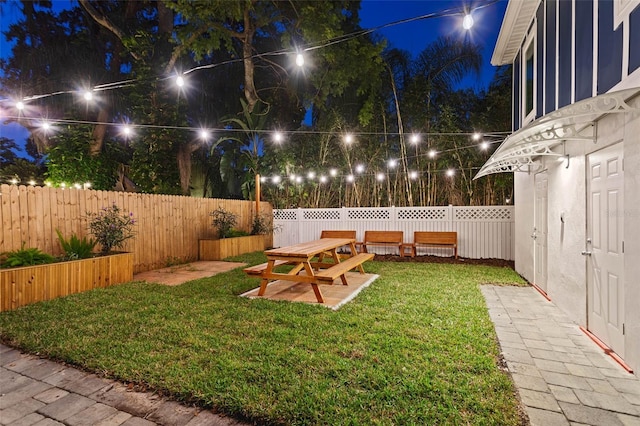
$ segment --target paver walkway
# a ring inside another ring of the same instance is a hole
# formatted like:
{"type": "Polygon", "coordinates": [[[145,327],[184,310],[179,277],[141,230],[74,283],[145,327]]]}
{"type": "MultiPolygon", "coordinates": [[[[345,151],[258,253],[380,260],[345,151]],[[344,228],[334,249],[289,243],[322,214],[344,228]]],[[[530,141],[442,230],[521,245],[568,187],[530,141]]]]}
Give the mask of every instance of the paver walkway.
{"type": "Polygon", "coordinates": [[[136,392],[119,383],[57,363],[25,354],[4,345],[0,345],[0,424],[15,426],[50,426],[57,425],[80,426],[149,426],[157,424],[170,426],[240,426],[244,424],[231,419],[220,416],[210,411],[182,405],[148,392],[136,392]]]}
{"type": "Polygon", "coordinates": [[[627,372],[607,355],[551,302],[545,299],[533,287],[505,287],[485,285],[482,289],[501,347],[502,352],[532,425],[567,425],[640,426],[640,379],[627,372]]]}

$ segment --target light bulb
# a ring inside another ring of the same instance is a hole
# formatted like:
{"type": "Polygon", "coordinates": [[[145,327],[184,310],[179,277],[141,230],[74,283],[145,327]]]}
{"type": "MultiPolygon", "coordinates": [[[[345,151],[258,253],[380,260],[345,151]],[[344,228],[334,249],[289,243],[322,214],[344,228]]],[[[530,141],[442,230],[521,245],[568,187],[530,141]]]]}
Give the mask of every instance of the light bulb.
{"type": "Polygon", "coordinates": [[[296,64],[299,68],[300,67],[304,66],[304,61],[305,63],[304,57],[302,53],[298,53],[296,57],[296,64]]]}
{"type": "Polygon", "coordinates": [[[466,30],[470,30],[474,24],[474,21],[472,16],[470,15],[472,14],[468,14],[464,16],[463,21],[463,28],[466,30]]]}
{"type": "Polygon", "coordinates": [[[185,83],[184,78],[181,76],[177,76],[176,81],[176,85],[179,87],[183,87],[185,83]]]}

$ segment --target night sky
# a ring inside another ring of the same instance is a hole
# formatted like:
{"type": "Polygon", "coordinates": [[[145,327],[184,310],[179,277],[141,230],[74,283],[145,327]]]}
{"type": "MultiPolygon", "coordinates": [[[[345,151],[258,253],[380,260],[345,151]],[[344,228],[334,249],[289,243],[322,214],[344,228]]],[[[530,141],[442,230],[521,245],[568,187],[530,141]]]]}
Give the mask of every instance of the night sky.
{"type": "MultiPolygon", "coordinates": [[[[496,3],[475,11],[472,16],[475,22],[469,33],[462,29],[462,16],[450,17],[438,17],[390,26],[374,33],[387,39],[389,46],[409,51],[415,57],[428,45],[442,35],[448,35],[454,37],[468,37],[483,48],[483,68],[479,77],[469,77],[460,84],[460,88],[470,87],[477,91],[485,89],[494,75],[495,68],[489,64],[506,7],[507,1],[501,0],[496,3]]],[[[461,7],[465,5],[473,8],[476,2],[464,1],[406,0],[362,0],[360,15],[362,28],[374,28],[400,20],[461,7]]],[[[12,22],[21,17],[18,1],[8,0],[1,8],[1,28],[5,29],[12,22]]],[[[14,125],[0,125],[0,135],[14,139],[21,146],[28,135],[21,126],[14,125]]],[[[10,54],[10,47],[2,35],[0,39],[0,56],[4,57],[10,54]]],[[[58,0],[53,2],[58,9],[68,7],[72,2],[68,0],[58,0]]]]}

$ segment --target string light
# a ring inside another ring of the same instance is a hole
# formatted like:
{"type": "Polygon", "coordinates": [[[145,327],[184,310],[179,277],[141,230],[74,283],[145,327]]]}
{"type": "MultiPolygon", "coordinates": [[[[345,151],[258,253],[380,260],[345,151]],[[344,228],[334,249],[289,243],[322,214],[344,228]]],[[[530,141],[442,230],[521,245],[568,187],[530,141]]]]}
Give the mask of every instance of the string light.
{"type": "MultiPolygon", "coordinates": [[[[323,48],[364,36],[389,27],[417,21],[441,17],[459,16],[464,14],[463,23],[463,28],[470,29],[473,24],[473,19],[470,13],[465,11],[465,7],[458,7],[395,21],[372,28],[359,30],[314,43],[309,43],[303,47],[304,52],[323,48]]],[[[279,50],[255,54],[248,57],[237,58],[213,64],[201,65],[185,71],[180,75],[176,77],[176,84],[180,87],[185,84],[183,76],[195,71],[205,69],[209,69],[228,64],[240,62],[250,59],[255,59],[270,56],[287,55],[291,53],[289,49],[281,49],[279,50]]],[[[95,86],[92,90],[111,90],[130,86],[135,82],[144,80],[129,79],[95,86]]],[[[32,100],[69,93],[73,93],[73,91],[60,91],[51,93],[31,96],[21,99],[24,101],[32,100]]],[[[499,1],[500,0],[490,0],[483,4],[475,7],[474,10],[485,8],[499,1]]],[[[296,55],[296,64],[300,66],[304,65],[304,57],[301,52],[296,55]]],[[[148,79],[151,80],[155,79],[162,80],[172,77],[161,78],[157,77],[148,79]]]]}
{"type": "Polygon", "coordinates": [[[344,137],[344,142],[347,144],[351,144],[353,141],[353,135],[349,134],[346,134],[344,137]]]}
{"type": "Polygon", "coordinates": [[[210,133],[209,131],[205,129],[201,129],[199,133],[200,138],[206,141],[207,140],[210,138],[210,133]]]}
{"type": "Polygon", "coordinates": [[[420,136],[417,134],[413,134],[410,139],[410,140],[414,145],[418,143],[420,140],[420,136]]]}
{"type": "Polygon", "coordinates": [[[283,138],[283,137],[282,133],[277,131],[273,133],[273,138],[274,142],[278,143],[282,142],[283,138]]]}
{"type": "Polygon", "coordinates": [[[473,27],[474,23],[474,20],[471,14],[466,14],[463,19],[463,27],[465,30],[469,30],[473,27]]]}
{"type": "Polygon", "coordinates": [[[90,90],[86,90],[83,95],[83,98],[87,101],[91,101],[93,99],[93,95],[91,91],[90,90]]]}
{"type": "Polygon", "coordinates": [[[383,173],[379,173],[376,175],[376,179],[379,181],[383,181],[385,179],[385,175],[383,173]]]}
{"type": "Polygon", "coordinates": [[[437,153],[434,149],[430,150],[428,154],[429,158],[435,158],[437,154],[437,153]]]}
{"type": "Polygon", "coordinates": [[[329,173],[330,173],[330,176],[335,177],[336,177],[338,173],[337,169],[331,169],[329,173]]]}
{"type": "Polygon", "coordinates": [[[392,159],[388,161],[388,167],[391,169],[395,168],[397,165],[397,161],[393,159],[392,159]]]}
{"type": "Polygon", "coordinates": [[[363,173],[365,169],[365,166],[361,164],[358,164],[355,169],[356,169],[357,174],[358,173],[363,173]]]}
{"type": "Polygon", "coordinates": [[[455,174],[455,170],[453,169],[448,169],[446,172],[446,176],[449,177],[453,177],[455,174]]]}

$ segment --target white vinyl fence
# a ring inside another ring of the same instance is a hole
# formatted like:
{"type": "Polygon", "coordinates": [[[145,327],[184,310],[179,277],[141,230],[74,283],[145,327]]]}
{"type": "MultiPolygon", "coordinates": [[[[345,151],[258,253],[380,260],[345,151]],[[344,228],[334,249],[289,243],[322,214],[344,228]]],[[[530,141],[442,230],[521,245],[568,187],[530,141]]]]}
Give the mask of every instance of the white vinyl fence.
{"type": "MultiPolygon", "coordinates": [[[[466,207],[446,206],[441,207],[338,208],[332,209],[293,209],[273,210],[274,224],[280,230],[274,233],[274,247],[281,247],[318,239],[322,230],[356,230],[358,241],[362,241],[366,230],[378,230],[403,231],[405,243],[412,243],[414,231],[456,231],[458,235],[458,252],[460,257],[479,259],[490,258],[514,260],[514,206],[466,207]]],[[[426,254],[451,256],[451,249],[425,248],[418,248],[418,255],[426,254]]],[[[382,254],[388,253],[397,254],[397,248],[377,246],[371,248],[371,252],[382,254]]]]}

